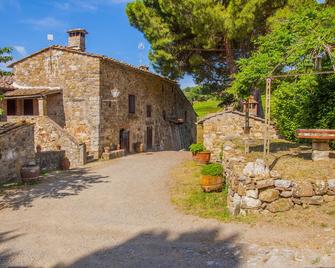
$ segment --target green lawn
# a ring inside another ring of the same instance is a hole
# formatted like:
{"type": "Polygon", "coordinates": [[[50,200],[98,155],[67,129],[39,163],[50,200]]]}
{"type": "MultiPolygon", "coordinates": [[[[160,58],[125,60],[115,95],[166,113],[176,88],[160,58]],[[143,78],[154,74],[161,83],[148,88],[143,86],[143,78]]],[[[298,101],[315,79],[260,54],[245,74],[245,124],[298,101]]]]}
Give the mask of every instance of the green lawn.
{"type": "Polygon", "coordinates": [[[216,100],[207,100],[209,101],[199,102],[194,102],[193,106],[194,108],[194,109],[198,115],[199,118],[205,117],[206,115],[220,111],[223,108],[218,107],[220,101],[216,100]]]}

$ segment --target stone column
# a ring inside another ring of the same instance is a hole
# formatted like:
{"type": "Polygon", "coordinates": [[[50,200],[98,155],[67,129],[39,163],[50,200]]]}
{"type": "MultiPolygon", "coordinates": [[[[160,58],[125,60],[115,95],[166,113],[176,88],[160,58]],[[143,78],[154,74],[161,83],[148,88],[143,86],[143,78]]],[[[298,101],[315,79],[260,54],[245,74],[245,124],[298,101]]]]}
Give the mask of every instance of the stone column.
{"type": "Polygon", "coordinates": [[[38,106],[39,112],[39,116],[46,116],[47,114],[47,102],[45,98],[41,98],[39,99],[38,100],[38,106]]]}
{"type": "Polygon", "coordinates": [[[329,160],[330,148],[329,144],[329,140],[313,140],[312,145],[312,149],[313,149],[312,153],[312,157],[313,161],[324,160],[329,160]]]}

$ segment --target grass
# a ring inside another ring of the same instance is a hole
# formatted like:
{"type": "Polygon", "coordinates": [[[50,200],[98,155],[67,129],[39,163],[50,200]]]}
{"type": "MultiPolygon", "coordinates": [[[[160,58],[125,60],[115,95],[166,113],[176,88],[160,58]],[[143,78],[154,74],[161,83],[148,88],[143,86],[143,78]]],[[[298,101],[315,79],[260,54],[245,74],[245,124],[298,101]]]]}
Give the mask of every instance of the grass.
{"type": "Polygon", "coordinates": [[[218,106],[220,103],[220,101],[213,99],[212,99],[202,102],[195,102],[193,105],[194,110],[195,110],[198,115],[199,119],[200,118],[204,117],[209,114],[218,112],[219,111],[223,109],[218,106]]]}
{"type": "Polygon", "coordinates": [[[218,220],[222,222],[237,221],[248,223],[252,221],[252,216],[242,217],[232,217],[229,213],[227,206],[227,193],[228,195],[227,187],[221,192],[206,193],[201,189],[200,184],[201,175],[200,172],[202,166],[193,161],[187,161],[174,169],[172,173],[173,181],[171,187],[172,203],[186,214],[198,216],[204,218],[209,218],[218,220]]]}

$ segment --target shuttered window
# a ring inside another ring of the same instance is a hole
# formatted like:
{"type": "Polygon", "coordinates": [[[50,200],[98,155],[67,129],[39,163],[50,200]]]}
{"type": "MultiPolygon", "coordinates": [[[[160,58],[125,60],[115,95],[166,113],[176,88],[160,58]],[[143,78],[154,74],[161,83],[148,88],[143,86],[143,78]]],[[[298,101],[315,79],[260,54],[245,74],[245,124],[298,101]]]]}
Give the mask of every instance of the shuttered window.
{"type": "Polygon", "coordinates": [[[131,114],[135,114],[136,108],[136,99],[135,95],[129,95],[128,99],[129,103],[128,109],[129,107],[129,113],[131,114]]]}

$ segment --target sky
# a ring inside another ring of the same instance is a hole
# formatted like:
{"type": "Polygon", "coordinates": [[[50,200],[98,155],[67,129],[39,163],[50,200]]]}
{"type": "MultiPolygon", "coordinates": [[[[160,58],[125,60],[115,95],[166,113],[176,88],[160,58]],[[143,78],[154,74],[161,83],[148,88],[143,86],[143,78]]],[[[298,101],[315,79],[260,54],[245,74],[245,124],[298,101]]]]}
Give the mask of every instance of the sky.
{"type": "MultiPolygon", "coordinates": [[[[131,0],[0,0],[0,47],[12,47],[14,60],[17,60],[46,47],[52,45],[67,45],[67,37],[66,30],[73,28],[85,28],[89,33],[87,37],[86,44],[87,51],[92,53],[101,54],[135,65],[150,65],[148,55],[150,44],[146,40],[141,32],[130,26],[125,10],[126,4],[131,0]],[[46,39],[48,34],[54,34],[54,40],[51,42],[46,39]]],[[[194,85],[192,78],[187,76],[180,81],[182,88],[194,85]]]]}

